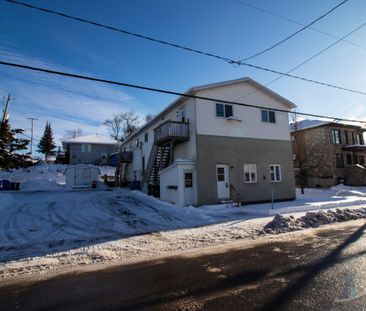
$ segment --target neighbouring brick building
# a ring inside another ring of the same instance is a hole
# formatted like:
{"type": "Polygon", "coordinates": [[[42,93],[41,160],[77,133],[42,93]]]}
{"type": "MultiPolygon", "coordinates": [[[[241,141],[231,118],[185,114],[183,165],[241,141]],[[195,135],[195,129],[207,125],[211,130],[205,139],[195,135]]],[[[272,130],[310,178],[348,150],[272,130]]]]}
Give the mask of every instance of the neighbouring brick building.
{"type": "Polygon", "coordinates": [[[366,156],[366,149],[363,134],[366,130],[358,126],[337,123],[312,120],[303,120],[291,124],[291,134],[296,183],[299,184],[302,177],[303,179],[303,185],[309,187],[330,187],[338,184],[342,182],[348,185],[352,185],[357,186],[366,185],[366,170],[365,166],[366,156]]]}

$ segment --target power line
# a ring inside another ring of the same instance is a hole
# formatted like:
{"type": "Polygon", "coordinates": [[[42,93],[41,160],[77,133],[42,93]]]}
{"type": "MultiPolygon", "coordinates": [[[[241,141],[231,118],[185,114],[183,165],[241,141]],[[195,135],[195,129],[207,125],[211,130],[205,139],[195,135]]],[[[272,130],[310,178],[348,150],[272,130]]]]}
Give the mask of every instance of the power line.
{"type": "MultiPolygon", "coordinates": [[[[332,47],[340,42],[345,38],[349,36],[365,26],[366,26],[366,22],[364,22],[353,30],[341,38],[337,40],[333,43],[328,46],[315,54],[309,58],[297,65],[285,73],[290,73],[307,63],[314,59],[328,50],[332,47]]],[[[276,81],[282,78],[284,76],[280,76],[268,83],[267,85],[271,84],[276,81]]]]}
{"type": "MultiPolygon", "coordinates": [[[[268,107],[254,105],[227,100],[194,95],[188,94],[167,90],[132,84],[110,80],[87,76],[69,73],[47,69],[12,63],[0,61],[0,65],[20,68],[35,71],[42,72],[50,74],[75,78],[115,85],[144,90],[149,91],[173,95],[204,100],[210,101],[230,104],[242,106],[259,109],[268,109],[268,107]]],[[[366,123],[366,121],[351,119],[337,118],[337,117],[306,113],[300,112],[296,112],[296,114],[306,116],[336,120],[348,122],[362,123],[366,123]]],[[[271,108],[270,110],[279,112],[288,113],[292,112],[284,109],[271,108]]]]}
{"type": "Polygon", "coordinates": [[[296,79],[324,86],[354,93],[364,95],[366,95],[366,92],[352,89],[323,82],[298,76],[290,74],[260,66],[248,63],[242,62],[240,62],[240,65],[244,65],[252,68],[268,72],[274,73],[280,75],[285,76],[296,79]]]}
{"type": "MultiPolygon", "coordinates": [[[[365,22],[360,25],[348,33],[344,36],[340,38],[325,48],[318,52],[312,56],[294,67],[285,73],[287,73],[288,74],[292,72],[307,63],[314,59],[332,47],[340,42],[345,38],[349,36],[365,26],[366,26],[366,22],[365,22]]],[[[276,78],[265,84],[264,87],[266,87],[271,84],[280,79],[284,76],[280,76],[276,78]]],[[[257,92],[259,90],[255,90],[237,99],[236,100],[245,98],[257,92]]]]}
{"type": "MultiPolygon", "coordinates": [[[[288,22],[291,23],[302,26],[306,26],[305,24],[276,13],[256,6],[245,2],[241,0],[232,0],[232,1],[244,6],[248,7],[253,9],[264,13],[278,18],[288,22]]],[[[341,39],[340,37],[330,33],[314,27],[309,27],[308,29],[312,30],[332,38],[335,39],[341,39]]],[[[364,50],[366,50],[366,47],[365,47],[354,42],[349,40],[342,39],[342,41],[351,45],[355,46],[364,50]]]]}
{"type": "Polygon", "coordinates": [[[298,34],[325,17],[331,13],[339,7],[349,1],[350,0],[343,0],[343,1],[322,15],[308,24],[303,27],[292,34],[283,39],[267,48],[250,56],[246,58],[242,59],[242,61],[246,61],[252,59],[269,51],[282,44],[298,34]]]}
{"type": "Polygon", "coordinates": [[[244,66],[259,70],[289,77],[307,82],[329,87],[341,90],[359,94],[366,95],[366,92],[355,90],[348,88],[314,80],[298,76],[272,69],[248,63],[244,62],[245,61],[236,60],[225,57],[211,53],[202,51],[195,49],[172,43],[158,39],[135,33],[131,32],[121,29],[101,24],[100,23],[73,16],[47,9],[28,4],[13,0],[2,0],[4,1],[20,5],[37,10],[48,13],[61,16],[70,19],[100,27],[119,32],[124,34],[129,35],[162,44],[207,56],[222,60],[230,64],[238,66],[244,66]]]}
{"type": "Polygon", "coordinates": [[[238,62],[237,61],[211,53],[184,46],[182,45],[169,42],[148,36],[129,31],[123,29],[110,26],[93,21],[78,17],[73,16],[63,13],[48,9],[17,1],[13,0],[4,0],[4,1],[19,5],[33,9],[63,17],[92,25],[103,28],[122,33],[128,35],[143,39],[177,48],[207,56],[216,58],[224,61],[230,64],[234,64],[238,62]]]}

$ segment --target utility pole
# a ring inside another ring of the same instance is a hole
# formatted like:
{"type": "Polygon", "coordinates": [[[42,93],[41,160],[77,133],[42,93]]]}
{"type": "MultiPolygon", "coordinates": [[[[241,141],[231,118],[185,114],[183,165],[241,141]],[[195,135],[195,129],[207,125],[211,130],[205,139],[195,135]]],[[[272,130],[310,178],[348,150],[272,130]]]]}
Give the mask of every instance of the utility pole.
{"type": "Polygon", "coordinates": [[[8,95],[5,107],[3,114],[2,123],[6,121],[7,120],[9,115],[8,113],[8,109],[11,98],[12,99],[10,94],[8,94],[8,95]]]}
{"type": "Polygon", "coordinates": [[[29,119],[31,122],[31,137],[30,152],[32,158],[32,149],[33,143],[34,127],[34,121],[38,120],[37,118],[30,117],[26,119],[29,119]]]}

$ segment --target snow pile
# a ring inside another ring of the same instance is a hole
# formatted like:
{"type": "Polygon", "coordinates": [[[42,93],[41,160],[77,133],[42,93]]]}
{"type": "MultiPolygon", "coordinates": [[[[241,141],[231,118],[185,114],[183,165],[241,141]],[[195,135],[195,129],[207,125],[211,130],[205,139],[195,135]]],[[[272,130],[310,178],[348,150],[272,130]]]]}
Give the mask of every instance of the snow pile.
{"type": "Polygon", "coordinates": [[[360,191],[352,190],[340,190],[334,195],[337,197],[366,197],[366,193],[360,191]]]}
{"type": "Polygon", "coordinates": [[[58,190],[63,189],[65,182],[64,170],[68,166],[59,164],[41,164],[39,165],[33,166],[26,169],[18,169],[12,170],[8,172],[0,172],[0,179],[8,179],[12,182],[18,182],[21,184],[19,188],[23,191],[41,191],[58,190]]]}
{"type": "MultiPolygon", "coordinates": [[[[64,173],[66,168],[70,166],[66,165],[58,164],[47,164],[43,163],[38,165],[30,167],[26,169],[18,169],[12,170],[8,172],[0,172],[0,179],[7,179],[13,182],[20,182],[20,191],[51,191],[64,190],[65,182],[65,177],[64,173]]],[[[100,170],[102,177],[105,173],[110,176],[114,176],[116,167],[106,166],[97,166],[100,170]]],[[[103,188],[103,183],[98,184],[98,188],[103,188]]]]}
{"type": "Polygon", "coordinates": [[[268,233],[275,234],[300,230],[307,228],[315,228],[325,224],[329,224],[337,222],[342,222],[350,220],[354,220],[362,218],[366,218],[366,208],[352,209],[341,209],[322,211],[308,212],[303,216],[296,218],[291,215],[287,217],[280,214],[276,214],[272,221],[265,225],[263,229],[263,233],[268,233]]]}

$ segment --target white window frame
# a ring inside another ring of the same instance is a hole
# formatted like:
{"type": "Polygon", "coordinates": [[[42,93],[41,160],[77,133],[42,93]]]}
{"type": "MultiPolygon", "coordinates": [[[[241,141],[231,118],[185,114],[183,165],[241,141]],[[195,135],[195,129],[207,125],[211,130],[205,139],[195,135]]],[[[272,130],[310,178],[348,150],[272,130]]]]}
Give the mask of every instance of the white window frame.
{"type": "Polygon", "coordinates": [[[247,184],[253,183],[257,183],[257,165],[255,164],[246,164],[248,163],[244,164],[244,183],[249,183],[247,184]],[[249,173],[249,180],[246,180],[246,173],[249,173]],[[252,178],[252,173],[254,173],[254,178],[252,178]]]}
{"type": "Polygon", "coordinates": [[[277,122],[276,111],[274,111],[270,109],[261,109],[260,112],[261,112],[260,114],[261,120],[263,123],[270,124],[276,124],[277,122]],[[273,112],[274,118],[274,122],[270,121],[270,112],[273,112]],[[263,119],[262,115],[264,111],[265,112],[267,116],[267,121],[263,120],[263,119]]]}
{"type": "Polygon", "coordinates": [[[277,183],[282,181],[282,178],[281,165],[277,164],[271,164],[269,165],[270,169],[270,181],[273,183],[277,183]],[[278,170],[279,176],[277,176],[277,174],[276,167],[280,168],[278,170]],[[272,178],[272,171],[274,174],[274,181],[272,178]]]}
{"type": "Polygon", "coordinates": [[[215,108],[215,114],[216,118],[219,118],[226,119],[230,117],[233,117],[234,115],[234,108],[232,104],[228,104],[217,102],[216,101],[215,108]],[[224,115],[222,116],[217,115],[217,105],[222,105],[223,107],[223,109],[224,115]],[[231,106],[232,114],[231,116],[227,116],[226,113],[226,109],[225,107],[227,106],[231,106]]]}

